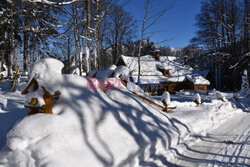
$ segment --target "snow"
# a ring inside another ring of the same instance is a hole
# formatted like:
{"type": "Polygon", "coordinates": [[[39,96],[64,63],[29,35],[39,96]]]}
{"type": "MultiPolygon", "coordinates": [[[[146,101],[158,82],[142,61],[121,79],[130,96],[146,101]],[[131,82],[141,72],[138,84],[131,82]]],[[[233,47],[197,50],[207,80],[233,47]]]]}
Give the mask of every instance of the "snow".
{"type": "Polygon", "coordinates": [[[250,95],[249,81],[248,80],[247,70],[245,69],[243,72],[242,79],[241,88],[241,92],[242,96],[245,96],[246,97],[250,95]]]}
{"type": "Polygon", "coordinates": [[[127,81],[129,81],[130,75],[129,76],[129,71],[128,67],[124,66],[118,66],[114,71],[114,76],[115,78],[119,78],[119,76],[120,76],[127,81]]]}
{"type": "Polygon", "coordinates": [[[218,100],[222,100],[221,99],[225,101],[226,100],[224,95],[220,92],[216,92],[216,97],[218,100]]]}
{"type": "Polygon", "coordinates": [[[195,93],[193,97],[193,101],[197,100],[200,105],[201,103],[201,98],[199,94],[197,93],[195,93]]]}
{"type": "MultiPolygon", "coordinates": [[[[32,72],[34,78],[38,80],[39,85],[43,85],[51,91],[60,90],[61,94],[58,100],[53,106],[53,114],[37,114],[24,117],[27,113],[23,107],[25,100],[18,89],[14,94],[7,93],[7,82],[0,82],[0,108],[1,106],[0,116],[1,120],[0,125],[0,166],[6,167],[17,166],[95,166],[95,167],[104,166],[174,166],[185,161],[186,150],[202,140],[198,136],[206,136],[228,121],[232,118],[244,117],[249,118],[249,113],[243,111],[250,107],[249,98],[240,98],[238,102],[234,101],[231,93],[223,93],[216,91],[211,91],[208,95],[204,93],[199,95],[203,98],[203,103],[200,107],[196,107],[193,101],[194,92],[182,92],[171,96],[171,105],[178,107],[166,113],[159,108],[146,102],[134,95],[131,91],[136,91],[147,98],[147,94],[142,89],[134,87],[134,83],[128,81],[127,88],[124,86],[120,88],[102,90],[96,89],[90,89],[88,86],[89,82],[86,78],[75,75],[64,75],[59,73],[59,69],[49,68],[49,63],[61,68],[61,63],[52,59],[47,59],[39,61],[32,72]],[[217,92],[229,99],[224,102],[217,100],[217,92]]],[[[249,125],[249,121],[244,121],[240,128],[247,130],[241,131],[244,139],[247,139],[249,125]]],[[[170,95],[165,92],[163,98],[170,100],[170,95]]],[[[161,106],[161,97],[155,97],[155,101],[158,101],[161,106]]],[[[240,136],[236,143],[245,143],[249,141],[241,141],[240,136]]],[[[244,162],[240,161],[241,164],[249,164],[247,157],[244,162]]],[[[226,156],[224,153],[216,152],[216,154],[226,156]]],[[[214,161],[220,161],[220,158],[214,157],[214,161]]],[[[200,159],[200,164],[208,161],[200,159]]],[[[232,153],[229,157],[233,158],[236,156],[232,153]]],[[[113,67],[108,69],[116,71],[113,67]]],[[[237,122],[233,121],[235,127],[237,122]]],[[[116,70],[124,72],[126,70],[116,70]]],[[[245,152],[244,156],[249,156],[245,152]]],[[[185,166],[190,166],[188,162],[185,166]]],[[[228,124],[222,127],[227,127],[228,124]]],[[[207,145],[206,148],[211,146],[207,145]]]]}
{"type": "Polygon", "coordinates": [[[7,71],[7,67],[4,63],[3,65],[3,69],[4,67],[5,71],[1,71],[0,74],[4,75],[3,76],[3,77],[7,77],[8,75],[7,71]]]}
{"type": "MultiPolygon", "coordinates": [[[[34,77],[38,83],[39,87],[40,86],[37,92],[34,92],[34,95],[39,98],[40,98],[44,95],[40,93],[43,92],[42,87],[41,89],[42,86],[45,87],[48,92],[52,94],[59,89],[60,89],[60,85],[57,84],[58,80],[61,75],[62,67],[63,69],[64,65],[61,61],[51,58],[46,58],[41,60],[33,66],[30,76],[30,82],[34,77]]],[[[27,98],[29,98],[30,97],[27,93],[27,98]]]]}
{"type": "MultiPolygon", "coordinates": [[[[154,57],[150,55],[146,55],[141,57],[141,79],[144,80],[144,84],[151,84],[163,82],[183,82],[187,79],[188,79],[195,84],[199,84],[208,85],[211,83],[200,74],[206,73],[200,71],[194,70],[190,67],[188,67],[184,66],[183,61],[182,59],[179,59],[175,57],[169,56],[162,56],[160,57],[160,61],[156,61],[154,57]],[[159,71],[159,69],[168,70],[170,70],[170,75],[169,77],[165,77],[161,71],[159,71]]],[[[133,78],[135,83],[137,82],[138,72],[138,62],[136,57],[131,57],[122,55],[122,58],[124,62],[129,69],[132,77],[133,78]]]]}
{"type": "Polygon", "coordinates": [[[96,74],[96,78],[99,79],[103,80],[105,83],[106,81],[110,76],[111,78],[111,76],[116,68],[116,66],[114,65],[112,65],[107,68],[108,69],[103,70],[99,70],[95,71],[98,72],[96,74]]]}
{"type": "Polygon", "coordinates": [[[195,85],[210,85],[210,82],[206,79],[203,77],[199,75],[188,75],[185,77],[195,85]]]}
{"type": "Polygon", "coordinates": [[[79,76],[80,76],[80,72],[79,68],[74,68],[71,72],[71,74],[75,74],[79,76]]]}
{"type": "Polygon", "coordinates": [[[167,104],[167,105],[171,105],[170,104],[171,99],[170,101],[170,96],[169,92],[165,91],[162,95],[162,100],[161,98],[162,102],[164,99],[167,104]]]}
{"type": "Polygon", "coordinates": [[[246,76],[247,76],[247,72],[246,68],[243,72],[243,75],[246,76]]]}
{"type": "Polygon", "coordinates": [[[90,54],[89,56],[90,52],[90,49],[87,45],[85,48],[85,62],[86,64],[85,65],[87,69],[87,73],[89,73],[89,68],[90,64],[89,60],[90,54]]]}
{"type": "Polygon", "coordinates": [[[31,73],[30,78],[35,78],[33,77],[41,78],[46,77],[44,76],[50,73],[57,74],[61,74],[62,69],[64,66],[64,64],[60,61],[56,59],[52,58],[46,58],[39,61],[39,62],[35,64],[33,68],[31,73]]]}

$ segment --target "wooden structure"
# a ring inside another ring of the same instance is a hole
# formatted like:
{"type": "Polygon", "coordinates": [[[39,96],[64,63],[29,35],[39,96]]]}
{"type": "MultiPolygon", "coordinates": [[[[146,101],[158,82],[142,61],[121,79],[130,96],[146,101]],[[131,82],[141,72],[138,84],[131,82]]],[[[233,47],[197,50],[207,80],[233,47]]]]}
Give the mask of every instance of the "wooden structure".
{"type": "Polygon", "coordinates": [[[20,70],[18,66],[17,67],[15,74],[14,72],[14,77],[11,82],[12,82],[11,92],[13,92],[13,91],[15,87],[15,85],[17,81],[19,74],[20,70]]]}
{"type": "Polygon", "coordinates": [[[198,100],[196,98],[194,101],[198,108],[200,105],[200,104],[198,100]]]}
{"type": "Polygon", "coordinates": [[[0,74],[0,80],[1,82],[4,78],[3,79],[4,75],[2,74],[0,74]]]}
{"type": "Polygon", "coordinates": [[[186,55],[184,58],[184,64],[187,68],[188,66],[188,57],[186,55]]]}
{"type": "Polygon", "coordinates": [[[208,85],[202,84],[195,84],[192,82],[188,80],[184,83],[186,85],[184,87],[187,89],[198,91],[203,91],[207,92],[208,90],[208,85]]]}
{"type": "Polygon", "coordinates": [[[164,107],[146,98],[134,92],[131,92],[141,99],[153,105],[162,109],[164,109],[164,107]]]}
{"type": "Polygon", "coordinates": [[[170,108],[171,109],[176,109],[176,107],[169,107],[165,100],[162,100],[162,102],[164,105],[164,109],[163,110],[164,112],[168,112],[170,108]]]}
{"type": "MultiPolygon", "coordinates": [[[[168,91],[170,93],[175,93],[180,90],[189,90],[202,91],[206,92],[208,90],[208,86],[211,83],[205,78],[209,71],[201,71],[195,70],[188,66],[188,60],[187,56],[182,59],[174,57],[168,56],[160,56],[160,52],[155,52],[154,56],[149,55],[141,56],[140,86],[143,88],[142,89],[152,95],[161,95],[164,91],[168,91]]],[[[118,61],[117,66],[124,65],[128,67],[130,71],[130,77],[132,78],[131,82],[137,83],[138,75],[138,63],[136,58],[122,55],[120,60],[118,61]]]]}
{"type": "Polygon", "coordinates": [[[156,50],[155,53],[155,60],[158,61],[160,60],[160,50],[156,50]]]}
{"type": "Polygon", "coordinates": [[[162,106],[154,102],[153,101],[146,98],[134,92],[131,92],[141,99],[147,102],[148,103],[153,105],[162,109],[162,111],[167,112],[170,110],[168,109],[176,109],[176,107],[169,107],[165,101],[164,99],[162,102],[164,106],[162,106]]]}
{"type": "MultiPolygon", "coordinates": [[[[44,94],[43,92],[43,97],[45,104],[41,106],[37,106],[38,100],[37,98],[32,98],[30,102],[27,103],[30,105],[25,105],[24,107],[29,109],[29,113],[28,114],[30,115],[38,113],[53,114],[52,108],[53,106],[54,101],[59,98],[60,94],[61,94],[60,91],[55,91],[55,93],[54,94],[50,94],[46,89],[45,87],[41,86],[42,90],[43,88],[44,94]]],[[[37,91],[39,88],[38,82],[33,78],[28,84],[24,90],[23,90],[21,94],[25,95],[31,92],[37,91]]]]}

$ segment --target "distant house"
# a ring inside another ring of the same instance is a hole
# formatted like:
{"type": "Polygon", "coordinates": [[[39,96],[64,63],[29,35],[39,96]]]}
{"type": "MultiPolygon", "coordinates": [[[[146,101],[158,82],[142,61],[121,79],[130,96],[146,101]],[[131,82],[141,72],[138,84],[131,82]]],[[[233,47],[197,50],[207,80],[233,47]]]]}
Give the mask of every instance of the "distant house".
{"type": "MultiPolygon", "coordinates": [[[[160,56],[160,52],[155,52],[155,56],[147,55],[141,57],[141,63],[140,82],[143,89],[151,94],[156,94],[160,95],[166,90],[171,93],[175,93],[177,91],[185,89],[190,90],[203,91],[207,91],[210,83],[207,79],[203,78],[207,75],[208,71],[199,71],[195,70],[188,66],[187,56],[183,59],[185,60],[170,56],[160,56]]],[[[130,71],[130,77],[133,83],[137,83],[138,77],[138,57],[130,57],[122,55],[120,60],[117,65],[124,65],[128,67],[130,71]]]]}

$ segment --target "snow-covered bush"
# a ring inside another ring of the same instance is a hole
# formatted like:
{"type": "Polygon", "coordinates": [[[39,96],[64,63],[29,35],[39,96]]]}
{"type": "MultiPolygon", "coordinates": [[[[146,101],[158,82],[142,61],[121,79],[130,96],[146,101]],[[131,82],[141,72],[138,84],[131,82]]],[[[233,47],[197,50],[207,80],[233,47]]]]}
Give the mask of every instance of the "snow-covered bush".
{"type": "Polygon", "coordinates": [[[164,100],[168,106],[169,104],[170,106],[171,98],[170,100],[170,95],[168,91],[165,91],[162,95],[161,101],[162,100],[163,101],[164,100]]]}

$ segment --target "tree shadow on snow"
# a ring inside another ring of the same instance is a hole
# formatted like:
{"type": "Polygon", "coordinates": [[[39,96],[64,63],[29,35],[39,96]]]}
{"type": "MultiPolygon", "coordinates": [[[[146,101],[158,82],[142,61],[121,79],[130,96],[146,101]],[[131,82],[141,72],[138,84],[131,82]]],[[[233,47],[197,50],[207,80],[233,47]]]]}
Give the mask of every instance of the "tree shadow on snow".
{"type": "Polygon", "coordinates": [[[250,134],[244,142],[236,142],[218,139],[218,137],[214,135],[205,136],[201,136],[197,135],[193,137],[195,137],[206,143],[206,144],[202,146],[202,145],[191,147],[186,144],[184,144],[185,148],[185,154],[181,153],[182,152],[177,151],[177,155],[178,159],[182,161],[183,164],[195,165],[199,164],[200,165],[209,165],[207,164],[218,166],[216,165],[223,166],[248,166],[249,164],[250,159],[247,155],[242,157],[241,153],[245,150],[243,150],[244,146],[250,145],[250,134]],[[209,151],[216,144],[220,146],[220,147],[215,149],[220,149],[219,153],[214,153],[209,151]],[[228,151],[228,146],[232,145],[234,149],[236,147],[235,151],[231,154],[228,151]],[[203,150],[209,150],[207,151],[201,151],[203,150]]]}
{"type": "Polygon", "coordinates": [[[24,107],[22,108],[19,107],[24,105],[23,101],[18,101],[10,99],[7,99],[7,103],[6,108],[1,102],[0,104],[1,109],[5,111],[4,112],[0,112],[0,150],[2,149],[6,142],[6,136],[8,132],[12,129],[17,122],[17,121],[22,119],[23,118],[27,115],[27,111],[24,107]]]}
{"type": "MultiPolygon", "coordinates": [[[[115,90],[128,97],[132,99],[140,106],[139,108],[131,104],[126,104],[117,100],[113,100],[109,98],[98,90],[94,89],[88,89],[82,86],[72,85],[69,89],[76,89],[79,93],[77,94],[71,93],[69,99],[74,98],[73,103],[69,103],[70,106],[76,113],[78,115],[81,122],[82,130],[85,142],[96,157],[104,166],[114,166],[114,156],[111,151],[109,147],[97,132],[102,125],[103,120],[104,121],[107,114],[112,114],[123,128],[123,129],[129,133],[139,147],[140,149],[135,152],[131,152],[118,166],[130,165],[133,166],[135,157],[138,157],[141,166],[157,166],[159,165],[155,162],[158,161],[167,166],[174,166],[176,165],[167,160],[168,155],[161,153],[156,153],[156,145],[159,140],[164,150],[169,149],[177,153],[179,152],[172,146],[179,143],[180,139],[181,132],[180,128],[183,129],[189,133],[189,128],[176,119],[170,119],[163,113],[159,114],[164,116],[165,120],[161,120],[154,114],[145,107],[146,103],[142,101],[132,94],[128,92],[124,92],[120,90],[115,90]],[[88,137],[87,123],[85,119],[86,115],[81,110],[85,109],[80,107],[82,105],[82,101],[86,103],[88,108],[92,111],[94,121],[95,135],[96,139],[100,143],[107,154],[109,158],[105,157],[100,153],[98,151],[98,147],[91,143],[88,137]],[[97,107],[93,105],[93,100],[98,100],[98,104],[100,105],[101,109],[99,109],[100,115],[98,118],[94,118],[94,113],[97,107]],[[144,115],[150,117],[154,122],[148,122],[143,119],[144,115]],[[145,141],[145,136],[151,140],[149,141],[145,141]],[[149,157],[145,157],[145,153],[149,153],[149,157]],[[174,136],[178,137],[172,141],[174,136]],[[133,124],[136,130],[132,128],[133,124]],[[166,136],[168,137],[163,137],[162,133],[166,136]]],[[[67,86],[68,79],[66,76],[65,79],[64,86],[67,86]]],[[[152,108],[155,112],[159,112],[154,109],[152,108]]]]}

